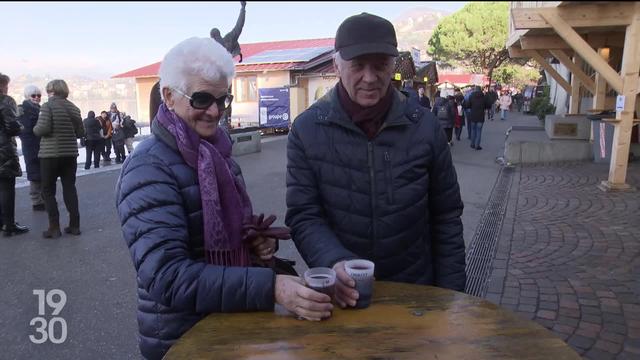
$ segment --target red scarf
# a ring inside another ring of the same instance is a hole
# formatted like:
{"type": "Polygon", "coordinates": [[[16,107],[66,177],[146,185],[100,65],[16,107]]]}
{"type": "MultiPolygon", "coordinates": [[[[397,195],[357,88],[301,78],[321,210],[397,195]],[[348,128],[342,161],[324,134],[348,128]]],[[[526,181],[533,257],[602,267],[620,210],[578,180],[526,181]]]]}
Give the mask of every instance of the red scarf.
{"type": "Polygon", "coordinates": [[[369,140],[374,138],[382,125],[387,114],[392,105],[394,93],[393,88],[390,84],[387,92],[378,103],[370,107],[363,107],[352,100],[349,96],[341,81],[340,81],[337,87],[339,101],[342,107],[353,122],[357,126],[364,132],[369,140]]]}

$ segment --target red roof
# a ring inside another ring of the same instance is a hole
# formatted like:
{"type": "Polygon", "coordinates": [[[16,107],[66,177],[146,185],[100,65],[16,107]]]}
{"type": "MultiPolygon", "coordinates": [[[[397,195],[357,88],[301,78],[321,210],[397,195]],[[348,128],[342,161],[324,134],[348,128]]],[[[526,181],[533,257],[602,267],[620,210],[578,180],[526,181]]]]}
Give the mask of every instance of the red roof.
{"type": "MultiPolygon", "coordinates": [[[[330,46],[334,46],[334,38],[323,38],[321,39],[293,40],[283,41],[267,42],[244,44],[240,45],[243,58],[247,58],[267,50],[279,50],[330,46]]],[[[296,63],[285,63],[263,64],[246,65],[236,63],[236,70],[241,72],[271,70],[287,70],[294,67],[296,63]]],[[[146,66],[113,76],[112,78],[125,78],[132,77],[136,78],[145,77],[153,77],[157,76],[161,61],[147,66],[146,66]]],[[[233,59],[237,62],[239,57],[233,59]]]]}
{"type": "Polygon", "coordinates": [[[439,83],[444,83],[446,82],[454,84],[475,84],[481,81],[483,85],[484,84],[488,83],[488,79],[485,75],[481,74],[439,74],[438,79],[439,83]]]}

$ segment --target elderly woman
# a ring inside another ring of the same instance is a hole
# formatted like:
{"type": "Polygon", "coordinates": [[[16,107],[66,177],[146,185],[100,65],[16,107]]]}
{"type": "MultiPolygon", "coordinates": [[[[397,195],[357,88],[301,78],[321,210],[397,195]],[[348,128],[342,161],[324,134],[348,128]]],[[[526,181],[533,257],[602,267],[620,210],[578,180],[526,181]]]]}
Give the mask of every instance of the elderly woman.
{"type": "Polygon", "coordinates": [[[65,233],[80,235],[80,217],[78,203],[77,191],[75,186],[77,165],[78,149],[77,139],[85,135],[80,110],[71,102],[67,98],[69,94],[69,89],[65,81],[57,79],[50,82],[46,85],[46,90],[49,96],[48,102],[42,105],[37,124],[33,129],[34,134],[41,137],[39,154],[41,170],[42,190],[46,209],[49,219],[49,228],[43,232],[43,238],[56,238],[61,236],[58,206],[56,199],[56,187],[58,176],[61,180],[64,201],[69,214],[69,226],[64,229],[65,233]]]}
{"type": "Polygon", "coordinates": [[[125,240],[129,248],[137,274],[138,300],[139,343],[142,354],[147,358],[160,359],[178,338],[210,312],[273,311],[275,302],[305,319],[318,320],[331,314],[331,297],[304,287],[298,276],[278,275],[269,267],[252,267],[252,258],[271,259],[277,243],[273,237],[250,237],[253,212],[239,166],[231,159],[231,139],[218,125],[223,112],[230,106],[232,96],[227,93],[234,74],[234,65],[231,55],[211,38],[190,38],[178,44],[165,55],[159,71],[162,102],[152,123],[152,136],[142,142],[124,163],[116,189],[116,201],[125,240]]]}
{"type": "Polygon", "coordinates": [[[16,104],[12,97],[8,95],[8,88],[10,80],[9,76],[0,73],[0,215],[2,222],[2,230],[5,236],[10,236],[27,232],[30,229],[15,222],[15,178],[22,175],[14,137],[20,133],[22,126],[16,121],[16,104]]]}
{"type": "Polygon", "coordinates": [[[43,198],[41,185],[40,162],[38,157],[38,153],[40,148],[40,138],[33,133],[33,129],[37,122],[40,110],[40,104],[42,96],[42,91],[36,85],[28,85],[24,90],[24,101],[18,108],[18,121],[23,125],[23,130],[19,135],[21,142],[21,146],[27,172],[27,178],[30,183],[30,194],[33,211],[44,211],[45,207],[43,198]]]}

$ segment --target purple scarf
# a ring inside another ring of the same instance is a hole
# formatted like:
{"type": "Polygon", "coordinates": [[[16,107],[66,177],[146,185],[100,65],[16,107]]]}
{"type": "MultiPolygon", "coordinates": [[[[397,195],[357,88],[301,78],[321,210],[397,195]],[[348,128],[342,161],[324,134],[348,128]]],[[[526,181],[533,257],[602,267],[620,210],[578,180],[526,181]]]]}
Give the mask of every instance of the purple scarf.
{"type": "Polygon", "coordinates": [[[226,134],[219,128],[211,138],[203,139],[174,112],[167,109],[166,104],[161,104],[155,119],[172,134],[176,141],[179,150],[186,163],[197,172],[203,213],[205,258],[209,264],[225,266],[250,266],[250,260],[248,244],[244,242],[245,234],[244,225],[251,222],[253,213],[251,203],[243,183],[230,171],[232,143],[226,134]]]}

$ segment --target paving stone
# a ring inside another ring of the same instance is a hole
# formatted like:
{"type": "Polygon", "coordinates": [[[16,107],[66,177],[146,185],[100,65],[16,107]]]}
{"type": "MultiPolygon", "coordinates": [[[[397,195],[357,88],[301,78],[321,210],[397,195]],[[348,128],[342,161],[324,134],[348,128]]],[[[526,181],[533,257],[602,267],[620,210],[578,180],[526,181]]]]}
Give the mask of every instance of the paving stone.
{"type": "Polygon", "coordinates": [[[557,317],[557,313],[555,311],[545,310],[539,310],[537,313],[537,317],[540,318],[549,320],[553,320],[557,317]]]}
{"type": "Polygon", "coordinates": [[[577,327],[579,320],[575,318],[572,318],[564,316],[558,316],[557,323],[570,326],[577,327]]]}
{"type": "Polygon", "coordinates": [[[556,302],[558,301],[558,297],[555,295],[551,295],[543,294],[539,296],[539,299],[542,301],[549,301],[556,302]]]}
{"type": "Polygon", "coordinates": [[[536,298],[530,298],[522,297],[518,299],[521,304],[536,305],[538,304],[538,299],[536,298]]]}
{"type": "Polygon", "coordinates": [[[622,345],[618,343],[616,343],[604,340],[599,340],[595,343],[594,347],[598,349],[603,350],[611,354],[616,354],[622,351],[622,345]]]}
{"type": "Polygon", "coordinates": [[[580,309],[581,312],[587,314],[597,315],[601,315],[602,312],[601,312],[600,308],[596,307],[585,306],[581,306],[580,309]]]}
{"type": "Polygon", "coordinates": [[[535,305],[521,304],[519,306],[518,304],[517,310],[523,312],[534,312],[536,311],[536,307],[535,305]]]}
{"type": "Polygon", "coordinates": [[[588,359],[593,360],[604,360],[615,359],[615,355],[602,350],[597,348],[592,348],[583,355],[588,359]]]}
{"type": "Polygon", "coordinates": [[[596,295],[601,298],[615,298],[616,296],[613,292],[609,291],[596,291],[596,295]]]}
{"type": "Polygon", "coordinates": [[[566,334],[572,334],[575,330],[575,328],[571,326],[559,324],[557,323],[553,326],[552,330],[559,333],[566,334]]]}
{"type": "Polygon", "coordinates": [[[626,336],[606,331],[601,331],[598,337],[604,340],[609,341],[620,344],[625,343],[626,336]]]}
{"type": "Polygon", "coordinates": [[[569,338],[568,343],[570,345],[584,349],[588,349],[590,348],[594,345],[595,341],[594,339],[578,335],[574,335],[569,338]]]}
{"type": "Polygon", "coordinates": [[[600,302],[596,300],[592,300],[581,298],[579,300],[578,298],[578,303],[582,305],[591,306],[597,306],[601,303],[600,302]]]}
{"type": "Polygon", "coordinates": [[[618,324],[612,323],[606,323],[602,326],[605,330],[619,334],[623,334],[626,335],[627,331],[627,330],[626,326],[618,324]]]}
{"type": "Polygon", "coordinates": [[[501,304],[513,304],[515,305],[519,303],[518,298],[512,297],[503,297],[501,300],[501,304]]]}
{"type": "Polygon", "coordinates": [[[539,308],[545,310],[558,310],[559,307],[557,303],[553,302],[541,301],[538,305],[539,308]]]}
{"type": "Polygon", "coordinates": [[[577,328],[574,333],[577,335],[578,335],[594,339],[598,338],[599,332],[600,331],[588,330],[583,329],[577,328]]]}

